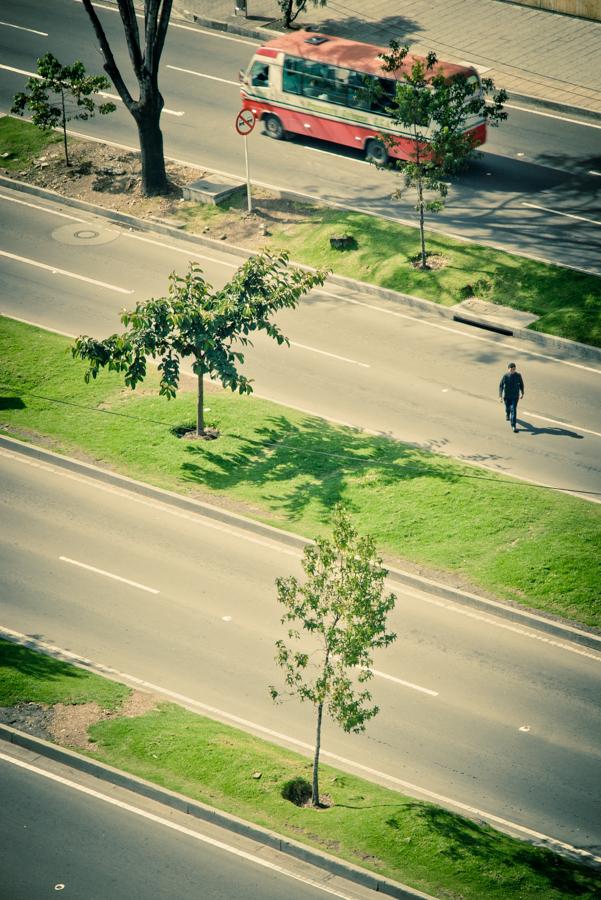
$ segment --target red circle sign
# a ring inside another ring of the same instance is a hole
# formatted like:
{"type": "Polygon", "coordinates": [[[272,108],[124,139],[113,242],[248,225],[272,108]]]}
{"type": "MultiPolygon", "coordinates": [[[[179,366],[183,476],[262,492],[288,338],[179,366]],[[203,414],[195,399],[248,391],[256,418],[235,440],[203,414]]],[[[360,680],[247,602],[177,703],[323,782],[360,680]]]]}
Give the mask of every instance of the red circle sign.
{"type": "Polygon", "coordinates": [[[249,134],[254,128],[256,120],[254,113],[248,109],[243,109],[237,116],[235,126],[238,134],[243,135],[249,134]]]}

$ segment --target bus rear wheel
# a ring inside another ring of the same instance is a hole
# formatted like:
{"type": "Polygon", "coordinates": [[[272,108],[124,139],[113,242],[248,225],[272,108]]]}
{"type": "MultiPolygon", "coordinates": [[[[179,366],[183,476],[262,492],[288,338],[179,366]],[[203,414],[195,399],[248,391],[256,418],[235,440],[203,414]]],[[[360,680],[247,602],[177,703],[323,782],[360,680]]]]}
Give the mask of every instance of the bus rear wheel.
{"type": "Polygon", "coordinates": [[[365,152],[366,159],[370,162],[383,166],[388,162],[388,152],[384,144],[379,140],[372,139],[367,142],[365,152]]]}
{"type": "Polygon", "coordinates": [[[285,132],[282,124],[279,118],[274,115],[267,115],[264,119],[264,125],[265,133],[270,137],[276,140],[282,140],[285,136],[285,132]]]}

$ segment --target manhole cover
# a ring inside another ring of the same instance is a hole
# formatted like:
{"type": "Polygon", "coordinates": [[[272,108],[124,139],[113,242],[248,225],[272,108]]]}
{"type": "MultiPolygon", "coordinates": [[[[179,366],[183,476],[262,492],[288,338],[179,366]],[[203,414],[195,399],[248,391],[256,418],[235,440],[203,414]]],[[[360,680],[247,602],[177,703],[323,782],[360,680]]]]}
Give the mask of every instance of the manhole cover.
{"type": "Polygon", "coordinates": [[[86,226],[85,224],[80,223],[60,226],[52,232],[53,239],[61,243],[73,246],[90,245],[99,245],[108,243],[117,239],[119,232],[115,230],[86,226]]]}

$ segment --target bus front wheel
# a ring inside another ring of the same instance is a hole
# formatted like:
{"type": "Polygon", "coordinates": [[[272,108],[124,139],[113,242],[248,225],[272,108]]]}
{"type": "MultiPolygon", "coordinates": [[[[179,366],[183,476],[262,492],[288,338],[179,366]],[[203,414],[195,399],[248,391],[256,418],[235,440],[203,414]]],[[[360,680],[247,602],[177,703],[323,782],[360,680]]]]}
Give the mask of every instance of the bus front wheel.
{"type": "Polygon", "coordinates": [[[274,115],[269,115],[264,118],[264,125],[265,133],[270,137],[276,140],[280,140],[284,138],[285,132],[282,124],[279,118],[274,115]]]}
{"type": "Polygon", "coordinates": [[[388,161],[388,153],[384,144],[378,140],[369,140],[366,145],[365,154],[367,160],[383,167],[388,161]]]}

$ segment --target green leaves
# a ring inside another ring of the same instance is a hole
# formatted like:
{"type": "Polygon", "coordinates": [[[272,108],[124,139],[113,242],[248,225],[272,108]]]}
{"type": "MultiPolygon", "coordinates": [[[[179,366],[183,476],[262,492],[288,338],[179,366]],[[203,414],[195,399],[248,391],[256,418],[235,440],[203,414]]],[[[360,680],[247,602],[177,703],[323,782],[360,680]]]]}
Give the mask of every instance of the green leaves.
{"type": "MultiPolygon", "coordinates": [[[[446,75],[432,50],[425,58],[409,57],[409,47],[393,40],[390,44],[390,52],[380,55],[383,69],[398,76],[402,72],[402,80],[396,80],[395,102],[386,109],[390,117],[413,141],[413,148],[407,161],[394,160],[397,168],[401,170],[405,187],[394,192],[393,198],[401,198],[406,188],[415,191],[417,198],[415,208],[419,214],[422,268],[427,268],[424,230],[425,212],[439,212],[443,207],[448,191],[448,177],[462,170],[477,151],[477,140],[472,129],[477,125],[495,126],[508,117],[502,106],[508,96],[505,91],[494,92],[494,85],[491,79],[479,80],[476,73],[446,75]],[[425,195],[429,192],[436,196],[428,201],[425,195]]],[[[382,141],[389,146],[395,145],[397,138],[393,135],[380,135],[382,141]]]]}
{"type": "Polygon", "coordinates": [[[83,63],[77,61],[70,65],[62,66],[54,54],[48,53],[37,61],[37,75],[30,78],[27,83],[25,92],[19,92],[14,96],[11,112],[22,115],[27,107],[31,111],[33,124],[43,130],[50,130],[59,126],[63,128],[66,163],[69,164],[66,130],[66,123],[73,119],[87,120],[97,112],[103,115],[115,111],[116,105],[108,101],[97,106],[92,96],[100,91],[106,91],[111,84],[105,76],[87,76],[83,63]]]}
{"type": "MultiPolygon", "coordinates": [[[[359,536],[343,507],[339,504],[334,510],[332,539],[321,538],[305,548],[302,563],[306,578],[303,585],[293,576],[276,580],[279,601],[284,608],[282,624],[294,623],[299,627],[288,630],[289,641],[309,645],[297,650],[278,639],[276,661],[283,671],[285,683],[291,693],[318,706],[325,705],[331,717],[346,731],[361,732],[366,722],[379,712],[376,706],[370,706],[371,694],[356,687],[371,678],[372,653],[375,649],[387,647],[397,636],[386,630],[386,620],[396,601],[395,594],[384,595],[384,582],[387,572],[382,566],[372,538],[359,536]]],[[[272,696],[280,698],[279,692],[272,687],[272,696]]]]}
{"type": "MultiPolygon", "coordinates": [[[[137,303],[134,310],[121,312],[121,321],[128,331],[101,341],[84,336],[76,340],[72,355],[88,360],[90,365],[85,378],[96,377],[102,366],[124,372],[126,384],[133,389],[145,377],[147,358],[156,358],[160,374],[160,394],[175,398],[179,385],[181,359],[191,357],[193,370],[199,379],[199,394],[204,374],[220,381],[224,388],[241,393],[252,393],[252,382],[237,369],[244,361],[244,353],[238,348],[253,345],[248,335],[261,329],[280,344],[288,341],[271,318],[279,309],[295,307],[302,296],[325,280],[326,272],[309,272],[289,267],[287,253],[273,255],[263,254],[250,258],[238,270],[230,282],[217,291],[206,281],[198,264],[192,261],[185,276],[174,272],[169,276],[168,296],[137,303]]],[[[205,424],[199,419],[197,431],[201,434],[205,424]]]]}

